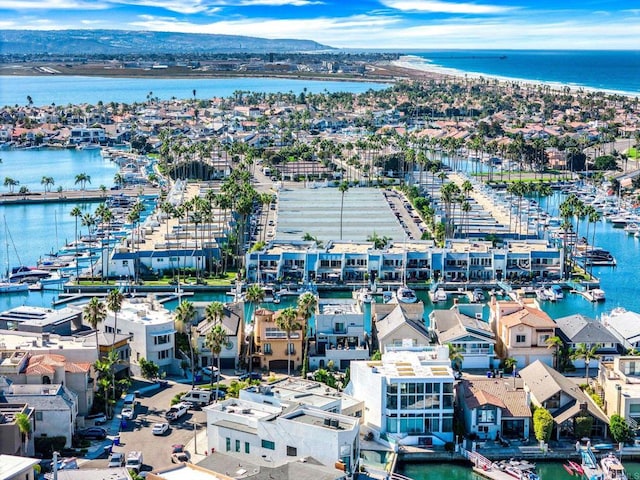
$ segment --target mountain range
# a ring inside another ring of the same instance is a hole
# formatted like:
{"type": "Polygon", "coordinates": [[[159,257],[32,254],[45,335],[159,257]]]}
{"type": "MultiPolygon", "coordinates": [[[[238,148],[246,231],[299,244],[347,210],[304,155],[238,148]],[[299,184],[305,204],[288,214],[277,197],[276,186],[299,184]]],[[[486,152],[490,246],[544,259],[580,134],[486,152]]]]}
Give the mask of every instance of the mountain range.
{"type": "Polygon", "coordinates": [[[0,30],[0,55],[79,55],[83,56],[100,55],[120,55],[143,54],[147,55],[240,53],[303,52],[331,50],[333,48],[310,40],[288,39],[269,39],[253,37],[229,35],[179,33],[144,31],[105,30],[0,30]]]}

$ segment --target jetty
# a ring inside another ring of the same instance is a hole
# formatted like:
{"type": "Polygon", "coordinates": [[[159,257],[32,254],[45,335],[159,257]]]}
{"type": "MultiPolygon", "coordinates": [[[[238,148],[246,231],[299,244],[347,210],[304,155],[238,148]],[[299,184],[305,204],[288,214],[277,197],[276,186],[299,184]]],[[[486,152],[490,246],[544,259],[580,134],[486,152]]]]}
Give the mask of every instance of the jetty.
{"type": "Polygon", "coordinates": [[[31,204],[58,202],[75,203],[104,201],[111,195],[115,193],[121,193],[127,195],[159,195],[160,189],[156,187],[144,186],[146,187],[132,187],[116,190],[87,189],[85,190],[66,190],[51,192],[29,192],[25,194],[19,193],[0,193],[0,205],[31,204]]]}

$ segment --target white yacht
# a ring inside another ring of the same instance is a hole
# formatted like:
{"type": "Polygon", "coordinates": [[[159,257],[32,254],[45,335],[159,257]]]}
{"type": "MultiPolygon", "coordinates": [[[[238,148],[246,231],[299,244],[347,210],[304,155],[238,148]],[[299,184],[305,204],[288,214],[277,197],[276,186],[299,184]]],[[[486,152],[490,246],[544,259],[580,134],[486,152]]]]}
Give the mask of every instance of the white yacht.
{"type": "Polygon", "coordinates": [[[409,288],[405,285],[399,287],[396,293],[396,297],[398,302],[405,303],[416,303],[418,299],[415,293],[415,291],[409,288]]]}

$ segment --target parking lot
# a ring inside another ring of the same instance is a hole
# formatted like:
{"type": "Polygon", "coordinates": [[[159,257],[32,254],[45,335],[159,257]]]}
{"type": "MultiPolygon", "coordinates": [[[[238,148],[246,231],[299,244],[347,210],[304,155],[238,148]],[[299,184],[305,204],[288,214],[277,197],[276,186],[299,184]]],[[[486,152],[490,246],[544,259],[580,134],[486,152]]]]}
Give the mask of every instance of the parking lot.
{"type": "MultiPolygon", "coordinates": [[[[187,393],[190,389],[190,385],[169,383],[166,388],[140,395],[137,399],[134,418],[121,428],[120,437],[120,446],[113,446],[113,451],[122,452],[126,455],[130,451],[139,450],[143,452],[144,470],[153,470],[165,468],[171,466],[171,444],[186,444],[194,438],[194,421],[200,433],[206,426],[205,412],[192,410],[170,425],[168,432],[161,436],[156,436],[152,434],[153,423],[166,422],[165,415],[170,407],[171,400],[177,393],[187,393]]],[[[104,458],[88,461],[82,464],[81,468],[107,468],[107,459],[105,454],[104,458]]],[[[197,445],[198,453],[203,453],[207,445],[197,445]]]]}

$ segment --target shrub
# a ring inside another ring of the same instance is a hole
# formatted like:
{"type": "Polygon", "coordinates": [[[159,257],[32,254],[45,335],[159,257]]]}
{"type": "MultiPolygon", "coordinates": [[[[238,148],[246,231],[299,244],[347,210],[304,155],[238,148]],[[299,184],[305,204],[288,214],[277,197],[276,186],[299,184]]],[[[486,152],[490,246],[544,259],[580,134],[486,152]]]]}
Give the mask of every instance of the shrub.
{"type": "Polygon", "coordinates": [[[593,424],[593,417],[587,415],[582,416],[575,417],[574,424],[574,433],[577,438],[587,437],[591,435],[590,434],[593,424]]]}
{"type": "Polygon", "coordinates": [[[614,441],[618,443],[625,442],[631,438],[632,433],[629,427],[624,418],[617,414],[611,416],[610,423],[610,429],[611,435],[614,441]]]}
{"type": "Polygon", "coordinates": [[[43,455],[44,458],[51,458],[54,451],[61,451],[64,447],[66,443],[66,438],[61,436],[55,437],[34,437],[34,444],[35,452],[43,455]]]}
{"type": "Polygon", "coordinates": [[[552,431],[553,427],[553,418],[548,410],[541,407],[536,409],[533,418],[534,429],[536,440],[541,441],[548,442],[551,436],[552,431]]]}

